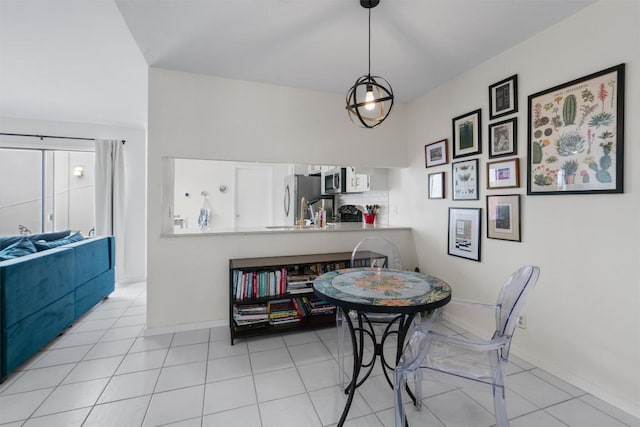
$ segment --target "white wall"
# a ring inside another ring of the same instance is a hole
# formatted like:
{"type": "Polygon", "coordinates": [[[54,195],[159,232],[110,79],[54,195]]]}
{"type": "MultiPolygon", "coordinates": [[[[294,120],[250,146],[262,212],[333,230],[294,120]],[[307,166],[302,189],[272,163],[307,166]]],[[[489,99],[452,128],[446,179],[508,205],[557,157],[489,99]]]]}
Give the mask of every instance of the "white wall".
{"type": "MultiPolygon", "coordinates": [[[[344,98],[339,95],[259,84],[151,68],[149,77],[148,216],[148,325],[151,329],[198,322],[225,321],[228,317],[228,259],[258,256],[350,251],[363,236],[361,232],[342,232],[252,235],[161,237],[161,174],[163,156],[190,158],[312,164],[348,164],[370,166],[405,166],[406,159],[403,105],[398,105],[382,127],[375,129],[360,129],[352,125],[344,108],[344,98]]],[[[407,259],[415,259],[410,232],[406,231],[385,232],[397,240],[407,259]]]]}
{"type": "Polygon", "coordinates": [[[117,260],[116,271],[116,281],[125,282],[143,280],[146,276],[145,196],[146,174],[145,159],[146,139],[145,130],[84,123],[60,122],[0,117],[0,132],[7,133],[38,134],[71,137],[79,137],[109,139],[122,139],[126,140],[124,152],[125,160],[126,189],[128,197],[127,204],[125,242],[116,242],[124,245],[124,260],[117,260]]]}
{"type": "MultiPolygon", "coordinates": [[[[413,213],[414,236],[421,268],[450,281],[456,298],[494,301],[503,282],[513,270],[526,263],[541,266],[541,277],[525,309],[527,329],[518,329],[514,340],[513,353],[611,403],[640,417],[640,302],[639,285],[640,191],[636,187],[640,179],[640,169],[635,165],[640,159],[640,126],[636,118],[640,115],[640,58],[638,44],[640,40],[640,4],[636,0],[598,3],[443,85],[408,107],[408,154],[411,165],[409,172],[398,174],[405,192],[403,199],[413,213]],[[624,194],[592,195],[526,196],[527,95],[624,62],[626,66],[625,157],[624,194]],[[447,256],[447,216],[449,207],[482,207],[482,235],[486,236],[485,195],[522,193],[522,243],[482,238],[482,263],[447,256]],[[487,192],[484,173],[487,159],[488,85],[518,73],[518,154],[521,164],[521,188],[487,192]],[[445,138],[451,142],[451,118],[481,107],[483,123],[483,153],[480,157],[480,200],[463,202],[451,200],[451,164],[424,170],[424,145],[445,138]],[[427,172],[446,171],[447,200],[428,200],[425,192],[427,172]]],[[[456,321],[473,331],[478,331],[476,319],[459,312],[451,312],[456,321]]]]}

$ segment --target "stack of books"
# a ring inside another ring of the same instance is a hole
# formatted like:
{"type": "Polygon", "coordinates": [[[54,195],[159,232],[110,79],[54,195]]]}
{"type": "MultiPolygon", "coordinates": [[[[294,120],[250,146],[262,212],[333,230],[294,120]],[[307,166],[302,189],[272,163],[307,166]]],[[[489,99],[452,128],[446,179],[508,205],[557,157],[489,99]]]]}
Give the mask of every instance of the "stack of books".
{"type": "Polygon", "coordinates": [[[319,315],[334,314],[335,307],[329,304],[325,301],[315,295],[311,295],[302,297],[303,302],[307,313],[311,315],[319,315]]]}
{"type": "Polygon", "coordinates": [[[312,289],[313,280],[317,277],[314,275],[292,275],[287,277],[287,287],[286,289],[288,293],[293,294],[313,292],[313,287],[312,289]]]}
{"type": "Polygon", "coordinates": [[[279,325],[298,322],[300,321],[302,316],[299,313],[291,299],[281,299],[268,302],[269,323],[272,325],[279,325]]]}
{"type": "Polygon", "coordinates": [[[267,325],[269,320],[268,312],[268,308],[266,304],[248,304],[244,305],[233,305],[233,318],[237,326],[255,327],[267,325]]]}

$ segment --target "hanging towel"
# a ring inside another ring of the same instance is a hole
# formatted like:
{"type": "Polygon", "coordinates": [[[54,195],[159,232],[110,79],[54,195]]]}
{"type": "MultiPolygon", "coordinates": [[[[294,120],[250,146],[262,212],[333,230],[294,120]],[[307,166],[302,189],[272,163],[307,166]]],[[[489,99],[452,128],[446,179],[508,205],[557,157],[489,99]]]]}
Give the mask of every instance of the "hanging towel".
{"type": "Polygon", "coordinates": [[[197,223],[201,231],[206,231],[210,229],[210,220],[211,210],[209,202],[206,196],[203,195],[202,205],[200,209],[197,223]]]}

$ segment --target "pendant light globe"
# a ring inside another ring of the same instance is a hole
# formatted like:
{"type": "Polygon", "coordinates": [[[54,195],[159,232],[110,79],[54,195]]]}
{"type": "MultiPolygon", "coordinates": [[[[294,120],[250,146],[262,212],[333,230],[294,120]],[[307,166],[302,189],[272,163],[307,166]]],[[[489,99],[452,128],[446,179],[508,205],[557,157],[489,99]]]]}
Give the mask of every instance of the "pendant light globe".
{"type": "Polygon", "coordinates": [[[394,95],[391,86],[387,80],[379,76],[372,76],[370,72],[371,66],[371,9],[379,4],[379,0],[360,0],[361,6],[369,10],[369,35],[368,40],[369,70],[368,74],[359,77],[353,86],[348,90],[346,98],[346,107],[350,120],[356,125],[367,128],[373,128],[381,124],[388,116],[393,106],[394,100],[394,95]]]}

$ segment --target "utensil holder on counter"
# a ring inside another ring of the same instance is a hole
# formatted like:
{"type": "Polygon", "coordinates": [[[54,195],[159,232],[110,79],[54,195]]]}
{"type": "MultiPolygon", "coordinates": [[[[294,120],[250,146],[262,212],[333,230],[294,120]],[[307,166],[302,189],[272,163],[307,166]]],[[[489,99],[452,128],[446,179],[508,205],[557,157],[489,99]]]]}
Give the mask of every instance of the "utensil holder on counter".
{"type": "Polygon", "coordinates": [[[363,213],[363,219],[365,224],[374,224],[376,216],[376,214],[374,213],[363,213]]]}

